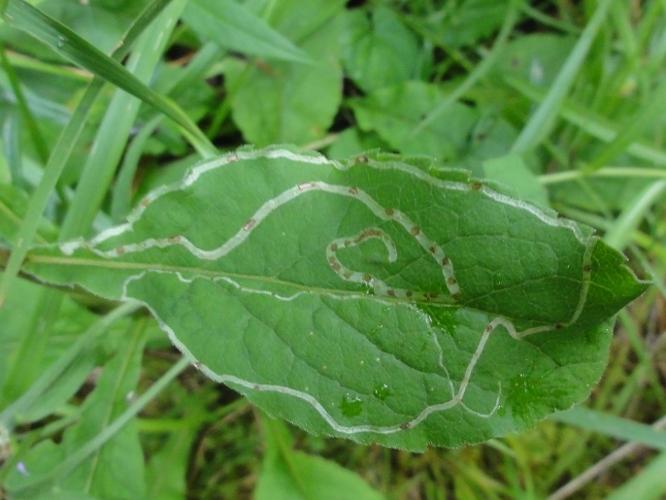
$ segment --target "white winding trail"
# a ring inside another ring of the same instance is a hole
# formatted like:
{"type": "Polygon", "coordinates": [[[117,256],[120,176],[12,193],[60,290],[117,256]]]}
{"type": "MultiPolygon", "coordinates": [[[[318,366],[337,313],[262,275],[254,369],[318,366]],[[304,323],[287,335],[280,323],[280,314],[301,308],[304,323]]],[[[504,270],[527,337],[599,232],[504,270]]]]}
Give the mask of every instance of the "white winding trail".
{"type": "MultiPolygon", "coordinates": [[[[349,426],[339,423],[319,401],[309,393],[285,386],[257,383],[228,374],[216,373],[200,363],[150,305],[141,301],[151,312],[177,348],[213,380],[254,391],[279,393],[307,402],[335,432],[347,435],[362,433],[390,434],[414,428],[432,414],[448,410],[458,406],[480,418],[490,418],[499,408],[502,392],[499,384],[494,407],[486,414],[468,407],[463,401],[489,337],[498,327],[502,327],[516,340],[532,334],[558,329],[575,323],[584,309],[590,282],[591,258],[594,241],[592,237],[584,235],[574,222],[560,219],[530,204],[506,196],[480,184],[440,180],[415,167],[398,162],[378,162],[364,158],[363,165],[370,168],[401,171],[440,189],[456,191],[476,191],[496,202],[526,211],[543,223],[570,231],[585,247],[580,295],[577,306],[570,320],[565,323],[538,326],[519,332],[510,320],[502,316],[495,317],[485,328],[465,370],[463,378],[456,390],[443,360],[443,353],[429,317],[419,310],[414,308],[422,317],[431,333],[433,343],[438,352],[438,364],[447,380],[451,398],[443,402],[427,406],[413,418],[396,425],[384,426],[365,425],[349,426]]],[[[383,207],[367,193],[359,188],[313,181],[296,185],[264,203],[233,236],[217,248],[206,250],[199,248],[184,236],[178,235],[167,238],[153,238],[103,251],[97,247],[109,239],[133,230],[133,226],[150,204],[165,194],[184,189],[193,184],[204,174],[241,160],[263,159],[288,159],[296,162],[330,166],[342,171],[353,167],[314,154],[300,154],[287,150],[270,148],[262,150],[235,152],[196,167],[179,183],[161,187],[147,195],[136,209],[129,215],[127,223],[106,230],[89,242],[77,240],[62,244],[60,248],[66,255],[84,247],[104,258],[118,258],[124,254],[179,245],[198,258],[209,260],[218,260],[243,244],[251,233],[273,212],[285,204],[308,192],[319,191],[353,198],[364,204],[379,220],[395,222],[408,232],[440,268],[448,291],[454,299],[460,294],[460,287],[455,277],[453,264],[438,244],[432,240],[405,214],[398,209],[383,207]]],[[[387,233],[376,227],[369,227],[355,235],[335,239],[326,248],[327,261],[332,270],[343,280],[373,287],[376,295],[351,294],[344,296],[331,293],[332,298],[343,300],[363,297],[382,302],[381,296],[411,299],[433,299],[433,294],[425,294],[421,297],[408,290],[390,287],[387,283],[369,274],[349,269],[338,258],[337,252],[341,249],[354,247],[372,239],[379,239],[386,246],[388,262],[395,262],[398,256],[395,244],[387,233]]],[[[175,275],[182,282],[189,283],[198,278],[225,283],[245,293],[265,295],[280,301],[292,301],[312,292],[300,291],[291,295],[282,295],[268,290],[246,287],[228,277],[209,277],[198,275],[190,279],[177,272],[150,270],[175,275]]],[[[147,270],[128,278],[123,285],[122,300],[136,300],[128,294],[128,285],[146,277],[147,270]]]]}

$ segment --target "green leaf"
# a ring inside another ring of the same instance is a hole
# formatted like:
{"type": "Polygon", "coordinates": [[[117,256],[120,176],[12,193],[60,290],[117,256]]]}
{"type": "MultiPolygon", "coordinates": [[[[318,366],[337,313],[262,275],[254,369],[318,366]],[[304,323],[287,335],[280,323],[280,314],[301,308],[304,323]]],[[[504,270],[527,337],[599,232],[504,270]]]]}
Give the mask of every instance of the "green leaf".
{"type": "Polygon", "coordinates": [[[327,153],[328,157],[332,159],[345,159],[373,149],[388,149],[381,139],[374,133],[363,133],[356,126],[345,130],[339,133],[334,143],[328,148],[327,153]]]}
{"type": "Polygon", "coordinates": [[[169,117],[182,128],[183,132],[204,157],[214,155],[215,148],[187,114],[174,102],[155,92],[126,70],[119,62],[108,56],[64,25],[22,0],[9,0],[4,17],[14,26],[27,32],[48,45],[60,54],[104,79],[141,99],[169,117]]]}
{"type": "Polygon", "coordinates": [[[333,500],[341,498],[351,498],[361,500],[380,500],[384,497],[374,490],[357,475],[334,462],[291,449],[290,437],[285,426],[279,422],[265,418],[263,420],[267,435],[267,449],[258,483],[254,495],[255,500],[333,500]]]}
{"type": "MultiPolygon", "coordinates": [[[[262,146],[274,143],[291,143],[303,145],[321,138],[332,123],[342,98],[342,72],[337,58],[339,49],[338,44],[342,19],[338,16],[323,20],[326,24],[319,27],[302,12],[299,2],[289,14],[278,18],[273,24],[283,33],[295,41],[317,64],[270,62],[258,65],[248,62],[232,61],[225,73],[230,91],[233,118],[248,142],[262,146]],[[309,20],[293,32],[286,30],[294,22],[294,18],[309,20]],[[297,35],[302,32],[306,33],[300,39],[297,35]],[[312,33],[306,32],[305,28],[312,29],[312,33]]],[[[325,11],[330,9],[322,5],[320,10],[325,11]]],[[[284,5],[292,2],[279,2],[284,5]]]]}
{"type": "MultiPolygon", "coordinates": [[[[31,449],[24,460],[24,467],[27,475],[18,470],[11,472],[7,482],[8,491],[21,490],[30,484],[31,476],[37,477],[51,470],[80,447],[99,434],[126,408],[138,381],[145,338],[145,321],[135,325],[124,346],[105,366],[94,391],[84,403],[80,421],[65,432],[62,443],[57,446],[43,450],[38,447],[31,449]]],[[[67,475],[55,478],[54,483],[46,483],[30,493],[54,494],[60,491],[89,495],[95,498],[142,498],[145,487],[143,454],[134,422],[126,426],[102,447],[97,450],[67,475]]]]}
{"type": "Polygon", "coordinates": [[[534,33],[516,38],[505,46],[491,72],[498,77],[511,77],[526,81],[541,88],[551,85],[575,43],[575,38],[547,33],[534,33]]]}
{"type": "Polygon", "coordinates": [[[423,82],[411,81],[396,86],[380,89],[363,98],[352,100],[351,104],[360,128],[365,131],[374,130],[395,149],[404,154],[424,154],[438,157],[445,161],[468,159],[473,165],[475,160],[489,158],[505,153],[516,134],[510,125],[501,118],[484,115],[474,108],[458,102],[451,102],[442,113],[425,125],[421,125],[422,120],[445,98],[445,94],[439,86],[423,82]]]}
{"type": "MultiPolygon", "coordinates": [[[[0,358],[2,362],[0,366],[0,408],[4,406],[20,395],[21,391],[29,385],[39,373],[55,362],[66,349],[93,320],[94,316],[71,300],[65,299],[57,322],[50,326],[43,350],[43,357],[38,366],[31,366],[29,353],[34,357],[37,347],[30,334],[36,329],[39,322],[38,307],[46,289],[22,280],[18,280],[14,291],[7,299],[6,307],[0,308],[0,358]]],[[[80,358],[81,362],[69,374],[65,384],[61,386],[60,381],[51,389],[48,400],[39,401],[40,407],[53,409],[67,400],[81,384],[87,375],[85,367],[91,367],[93,359],[88,355],[80,358]]],[[[43,410],[29,409],[32,416],[43,412],[43,410]]]]}
{"type": "MultiPolygon", "coordinates": [[[[178,500],[186,498],[187,486],[187,475],[191,448],[198,434],[202,420],[200,416],[193,419],[185,420],[186,425],[172,432],[158,451],[152,454],[146,468],[146,481],[147,487],[146,498],[150,499],[171,500],[178,500]]],[[[205,414],[202,403],[195,397],[189,397],[179,402],[189,405],[185,408],[189,416],[193,407],[201,414],[205,414]]]]}
{"type": "Polygon", "coordinates": [[[369,92],[378,88],[394,85],[410,79],[418,79],[423,57],[414,34],[408,30],[393,11],[383,6],[372,9],[372,22],[368,18],[366,12],[359,10],[350,11],[346,18],[343,60],[345,68],[351,79],[365,91],[369,92]]]}
{"type": "MultiPolygon", "coordinates": [[[[434,21],[435,29],[440,30],[442,42],[448,47],[455,48],[474,44],[482,38],[489,35],[501,25],[506,14],[508,2],[497,2],[493,0],[465,0],[452,9],[443,9],[448,11],[444,22],[434,21]]],[[[432,18],[437,20],[437,15],[432,18]]]]}
{"type": "Polygon", "coordinates": [[[483,167],[486,178],[494,181],[508,187],[510,191],[515,197],[532,203],[542,207],[549,207],[547,190],[539,183],[538,178],[527,166],[520,156],[515,154],[509,154],[509,155],[484,162],[483,167]]]}
{"type": "Polygon", "coordinates": [[[184,19],[196,32],[226,48],[243,53],[294,62],[308,63],[312,62],[306,53],[294,45],[290,40],[271,28],[264,20],[256,16],[245,7],[234,0],[222,2],[211,2],[204,0],[195,0],[189,3],[184,15],[184,19]]]}
{"type": "Polygon", "coordinates": [[[577,75],[585,63],[587,54],[593,42],[601,28],[612,3],[612,0],[600,0],[597,4],[594,12],[560,70],[549,89],[543,101],[530,117],[513,146],[511,151],[522,152],[535,148],[550,132],[553,128],[561,107],[574,82],[577,75]]]}
{"type": "Polygon", "coordinates": [[[522,429],[555,410],[565,409],[585,398],[602,373],[607,360],[612,315],[646,288],[625,264],[624,257],[593,236],[590,229],[500,193],[458,170],[432,170],[427,159],[403,161],[394,156],[364,155],[343,163],[277,148],[242,150],[196,166],[181,182],[159,188],[145,197],[126,222],[91,239],[33,248],[24,269],[49,283],[76,283],[108,299],[141,301],[149,307],[177,347],[210,377],[241,392],[262,409],[315,433],[416,450],[428,445],[459,446],[522,429]]]}

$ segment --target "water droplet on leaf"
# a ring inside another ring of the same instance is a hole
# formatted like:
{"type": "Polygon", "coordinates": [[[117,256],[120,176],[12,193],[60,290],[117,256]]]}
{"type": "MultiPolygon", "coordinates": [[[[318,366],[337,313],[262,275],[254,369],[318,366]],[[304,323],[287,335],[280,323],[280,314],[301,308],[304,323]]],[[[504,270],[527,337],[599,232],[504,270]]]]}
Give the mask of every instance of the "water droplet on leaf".
{"type": "Polygon", "coordinates": [[[343,396],[340,406],[341,411],[345,416],[350,417],[358,416],[362,411],[363,407],[363,403],[361,399],[357,396],[348,393],[343,396]]]}
{"type": "Polygon", "coordinates": [[[389,396],[391,392],[389,386],[386,384],[382,384],[377,386],[373,389],[373,393],[375,397],[382,401],[383,401],[389,396]]]}

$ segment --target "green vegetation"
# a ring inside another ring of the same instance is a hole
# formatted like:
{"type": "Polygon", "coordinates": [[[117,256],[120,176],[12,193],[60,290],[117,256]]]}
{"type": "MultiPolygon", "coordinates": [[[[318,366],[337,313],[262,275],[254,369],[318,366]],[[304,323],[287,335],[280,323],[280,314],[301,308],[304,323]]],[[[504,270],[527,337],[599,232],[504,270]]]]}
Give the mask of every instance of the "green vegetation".
{"type": "Polygon", "coordinates": [[[559,498],[659,498],[666,490],[663,471],[665,454],[666,208],[666,2],[479,0],[444,1],[236,0],[44,1],[1,1],[0,118],[0,494],[13,498],[559,498]]]}

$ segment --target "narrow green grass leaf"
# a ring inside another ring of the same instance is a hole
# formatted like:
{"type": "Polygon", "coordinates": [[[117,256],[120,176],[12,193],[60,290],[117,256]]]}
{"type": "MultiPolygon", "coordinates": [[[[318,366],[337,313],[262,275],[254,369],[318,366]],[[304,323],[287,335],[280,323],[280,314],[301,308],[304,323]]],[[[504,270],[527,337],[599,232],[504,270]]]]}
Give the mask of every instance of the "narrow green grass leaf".
{"type": "Polygon", "coordinates": [[[637,194],[634,201],[621,215],[606,234],[604,239],[608,245],[619,250],[623,250],[630,241],[634,232],[648,211],[655,202],[663,199],[663,194],[666,189],[666,180],[661,180],[649,185],[643,190],[637,194]]]}
{"type": "MultiPolygon", "coordinates": [[[[151,386],[131,403],[125,410],[98,434],[78,448],[72,451],[66,456],[57,461],[51,460],[49,465],[39,474],[27,478],[14,476],[15,480],[14,487],[8,489],[18,492],[34,491],[50,481],[65,477],[69,473],[118,434],[130,422],[170,383],[190,365],[186,358],[181,358],[151,386]]],[[[37,446],[33,449],[35,457],[39,455],[39,450],[37,446]]],[[[55,455],[52,451],[48,450],[50,454],[55,455]]]]}
{"type": "Polygon", "coordinates": [[[666,455],[665,451],[653,459],[631,479],[607,497],[607,500],[653,500],[663,499],[666,494],[666,455]]]}
{"type": "Polygon", "coordinates": [[[637,113],[628,120],[626,125],[622,129],[615,137],[590,164],[586,165],[586,170],[596,170],[606,165],[619,156],[634,142],[639,139],[645,129],[658,127],[658,120],[660,120],[666,110],[666,84],[662,84],[658,90],[650,97],[651,105],[641,107],[637,113]]]}
{"type": "Polygon", "coordinates": [[[30,410],[32,405],[39,400],[49,388],[77,358],[89,346],[116,321],[133,312],[138,308],[137,304],[126,303],[120,306],[104,316],[94,323],[83,333],[78,338],[55,362],[42,371],[39,377],[22,396],[0,413],[0,425],[11,430],[15,423],[15,419],[24,412],[30,410]]]}
{"type": "Polygon", "coordinates": [[[662,169],[634,167],[606,167],[592,172],[588,172],[581,170],[573,170],[557,172],[550,174],[546,174],[539,176],[539,182],[545,185],[555,184],[563,182],[568,182],[584,178],[638,178],[661,179],[666,179],[666,170],[662,169]]]}
{"type": "Polygon", "coordinates": [[[2,129],[3,152],[10,172],[12,184],[16,187],[26,189],[28,186],[24,176],[23,170],[20,131],[21,122],[17,113],[11,111],[7,113],[2,129]]]}
{"type": "Polygon", "coordinates": [[[111,208],[111,214],[112,220],[116,223],[120,222],[129,212],[131,208],[132,185],[137,168],[146,143],[162,121],[162,116],[160,115],[155,117],[145,124],[138,133],[132,140],[127,149],[114,187],[111,208]]]}
{"type": "Polygon", "coordinates": [[[258,17],[245,6],[234,1],[212,2],[205,0],[191,0],[184,14],[184,20],[197,32],[214,41],[222,47],[243,53],[286,61],[312,64],[314,62],[307,53],[295,45],[287,38],[272,28],[262,19],[258,17]]]}
{"type": "Polygon", "coordinates": [[[186,113],[174,102],[155,92],[126,70],[119,62],[105,54],[58,21],[52,18],[23,0],[9,0],[5,16],[6,20],[15,27],[25,31],[48,45],[54,50],[77,64],[153,106],[173,120],[183,129],[183,133],[202,156],[209,157],[215,153],[216,149],[186,113]]]}
{"type": "MultiPolygon", "coordinates": [[[[86,160],[73,198],[61,229],[61,239],[70,239],[88,232],[113,179],[118,164],[122,156],[133,125],[138,114],[141,101],[132,95],[118,89],[114,94],[98,129],[89,155],[86,160]]],[[[186,4],[186,0],[173,0],[156,18],[139,40],[127,64],[127,70],[142,83],[147,84],[160,60],[173,30],[186,4]]]]}
{"type": "MultiPolygon", "coordinates": [[[[71,458],[81,447],[104,432],[126,407],[128,396],[132,394],[138,382],[146,334],[146,318],[134,322],[126,334],[126,341],[114,356],[104,365],[94,390],[83,403],[79,422],[65,431],[61,442],[48,453],[60,462],[71,458]]],[[[45,485],[40,494],[64,492],[66,497],[76,493],[98,498],[143,498],[145,490],[144,477],[144,462],[136,425],[125,427],[103,446],[97,448],[65,473],[55,477],[52,484],[45,485]],[[118,490],[118,484],[122,484],[121,495],[118,490]]],[[[8,477],[7,486],[9,490],[30,487],[32,476],[39,477],[51,471],[51,467],[42,470],[43,461],[52,461],[41,452],[36,454],[34,447],[22,461],[28,472],[27,476],[15,471],[8,477]]]]}
{"type": "MultiPolygon", "coordinates": [[[[103,79],[95,78],[90,84],[81,98],[67,125],[62,131],[46,165],[43,176],[32,196],[20,228],[17,235],[15,244],[0,283],[0,309],[2,306],[25,257],[28,248],[32,243],[40,223],[42,215],[49,199],[69,159],[75,145],[87,121],[89,113],[103,86],[103,79]]],[[[117,49],[111,57],[117,61],[124,58],[135,41],[147,26],[171,0],[154,0],[143,10],[141,14],[129,28],[123,38],[124,42],[117,49]]]]}
{"type": "Polygon", "coordinates": [[[562,105],[593,42],[606,17],[608,11],[614,0],[600,0],[592,17],[583,31],[574,48],[564,64],[543,101],[531,117],[512,146],[512,152],[524,152],[532,149],[538,145],[543,138],[547,136],[552,128],[559,113],[559,109],[562,105]]]}
{"type": "Polygon", "coordinates": [[[639,443],[652,448],[666,450],[666,433],[654,429],[648,425],[594,410],[580,406],[563,412],[557,413],[550,418],[554,420],[623,440],[639,443]]]}
{"type": "Polygon", "coordinates": [[[622,256],[597,239],[588,229],[528,203],[501,194],[461,170],[428,172],[432,164],[425,159],[404,161],[396,156],[364,155],[342,163],[277,147],[260,150],[243,149],[197,166],[180,181],[149,193],[124,223],[93,238],[34,248],[24,269],[47,282],[76,284],[111,300],[139,300],[147,305],[174,343],[204,374],[241,392],[262,409],[297,424],[311,432],[415,450],[431,445],[451,446],[480,441],[523,428],[555,410],[566,408],[586,397],[606,365],[612,315],[645,289],[626,265],[622,256]]]}
{"type": "MultiPolygon", "coordinates": [[[[111,203],[111,216],[113,221],[119,223],[131,210],[132,186],[135,174],[146,142],[162,122],[163,114],[157,114],[152,118],[147,120],[139,132],[132,140],[125,154],[113,189],[111,203]]],[[[219,60],[224,51],[211,42],[201,48],[183,71],[178,78],[165,80],[159,90],[163,93],[176,97],[186,91],[189,86],[204,78],[205,73],[213,63],[219,60]]]]}
{"type": "MultiPolygon", "coordinates": [[[[612,142],[621,132],[617,127],[586,111],[581,106],[565,102],[559,109],[562,118],[580,128],[591,135],[606,142],[612,142]]],[[[637,141],[627,146],[627,153],[636,158],[661,166],[666,166],[666,152],[643,142],[637,141]]],[[[504,81],[511,87],[533,101],[542,103],[546,96],[544,92],[526,83],[514,78],[505,77],[504,81]]]]}
{"type": "Polygon", "coordinates": [[[25,96],[22,90],[21,85],[12,65],[8,59],[4,48],[0,46],[0,61],[5,72],[8,78],[16,99],[21,116],[26,126],[40,161],[45,165],[48,159],[48,152],[46,144],[38,125],[29,107],[25,96]]]}

